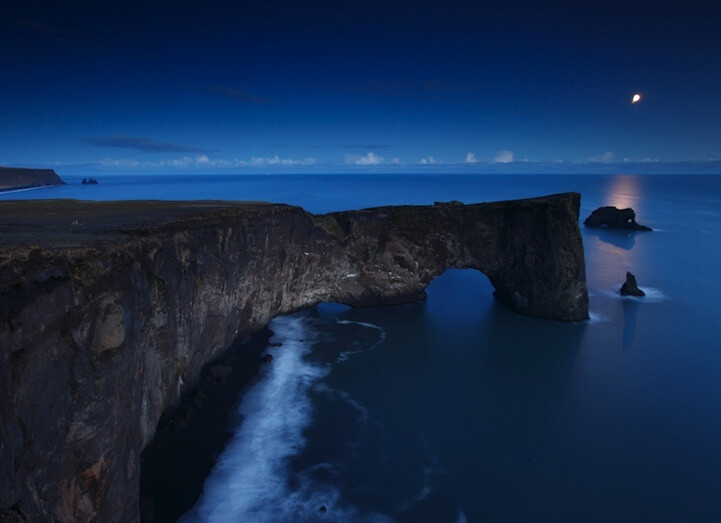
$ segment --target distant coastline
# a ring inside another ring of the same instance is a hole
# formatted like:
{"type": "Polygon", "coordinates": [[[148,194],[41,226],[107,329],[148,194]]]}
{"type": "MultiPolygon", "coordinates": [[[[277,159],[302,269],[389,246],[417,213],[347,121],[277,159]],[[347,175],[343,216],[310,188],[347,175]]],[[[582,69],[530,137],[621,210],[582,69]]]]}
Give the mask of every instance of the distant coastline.
{"type": "Polygon", "coordinates": [[[46,184],[42,185],[37,185],[17,187],[5,188],[0,188],[0,193],[24,192],[25,191],[36,189],[51,187],[55,186],[60,184],[46,184]]]}
{"type": "Polygon", "coordinates": [[[0,167],[0,192],[16,191],[58,185],[65,185],[65,183],[57,174],[53,169],[34,169],[7,167],[0,167]]]}

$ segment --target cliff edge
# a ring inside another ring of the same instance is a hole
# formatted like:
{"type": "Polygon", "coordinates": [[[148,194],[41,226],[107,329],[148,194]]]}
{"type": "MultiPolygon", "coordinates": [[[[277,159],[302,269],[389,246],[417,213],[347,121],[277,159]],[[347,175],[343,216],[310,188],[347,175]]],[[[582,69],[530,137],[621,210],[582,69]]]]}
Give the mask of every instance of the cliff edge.
{"type": "Polygon", "coordinates": [[[588,308],[583,250],[578,222],[580,194],[568,193],[533,199],[470,205],[401,206],[314,215],[294,206],[224,202],[88,202],[64,200],[0,202],[0,470],[0,513],[14,506],[30,520],[117,521],[137,520],[140,452],[152,438],[161,413],[176,401],[179,380],[192,385],[204,364],[223,353],[232,343],[265,326],[272,317],[329,300],[356,306],[402,303],[422,299],[429,284],[448,268],[472,268],[486,273],[498,298],[520,313],[565,321],[587,320],[588,308]]]}
{"type": "Polygon", "coordinates": [[[65,184],[55,172],[53,169],[30,169],[22,168],[0,167],[0,192],[4,191],[21,189],[52,185],[63,185],[65,184]]]}

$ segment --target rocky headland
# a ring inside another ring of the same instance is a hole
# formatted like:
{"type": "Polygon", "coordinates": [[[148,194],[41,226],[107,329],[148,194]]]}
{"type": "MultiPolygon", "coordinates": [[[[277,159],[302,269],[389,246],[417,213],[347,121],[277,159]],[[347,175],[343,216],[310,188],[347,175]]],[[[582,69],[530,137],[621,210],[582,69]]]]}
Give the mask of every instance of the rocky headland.
{"type": "Polygon", "coordinates": [[[30,169],[22,168],[0,167],[0,192],[5,191],[53,185],[63,185],[65,184],[55,172],[53,169],[30,169]]]}
{"type": "Polygon", "coordinates": [[[471,205],[399,206],[315,215],[293,206],[256,203],[210,202],[86,202],[62,200],[0,202],[0,470],[0,513],[20,513],[30,521],[131,521],[139,519],[139,474],[141,450],[151,441],[162,413],[177,402],[180,380],[193,387],[204,365],[222,355],[231,345],[263,327],[273,317],[329,300],[356,306],[405,303],[425,298],[425,288],[449,267],[482,270],[493,284],[497,298],[518,312],[555,320],[577,321],[589,318],[583,249],[578,222],[580,195],[574,192],[540,198],[471,205]]]}

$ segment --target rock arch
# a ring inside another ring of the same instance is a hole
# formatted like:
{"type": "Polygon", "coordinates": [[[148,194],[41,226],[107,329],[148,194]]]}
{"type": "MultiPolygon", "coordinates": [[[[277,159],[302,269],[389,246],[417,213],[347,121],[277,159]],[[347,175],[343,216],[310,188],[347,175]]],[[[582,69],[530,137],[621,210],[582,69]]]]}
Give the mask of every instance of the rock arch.
{"type": "Polygon", "coordinates": [[[176,400],[179,379],[192,385],[203,365],[225,351],[233,341],[261,328],[274,316],[330,300],[360,307],[407,302],[423,298],[427,286],[444,271],[452,267],[477,269],[489,277],[497,297],[521,313],[562,321],[580,321],[589,317],[583,249],[578,223],[580,194],[568,193],[540,198],[472,205],[399,206],[317,215],[292,206],[225,202],[82,202],[67,200],[36,202],[31,206],[10,202],[0,203],[0,224],[4,230],[0,253],[0,382],[0,469],[6,471],[7,482],[0,482],[0,512],[20,502],[29,520],[138,520],[139,459],[164,410],[176,400]],[[79,214],[84,217],[82,228],[69,225],[79,214]]]}

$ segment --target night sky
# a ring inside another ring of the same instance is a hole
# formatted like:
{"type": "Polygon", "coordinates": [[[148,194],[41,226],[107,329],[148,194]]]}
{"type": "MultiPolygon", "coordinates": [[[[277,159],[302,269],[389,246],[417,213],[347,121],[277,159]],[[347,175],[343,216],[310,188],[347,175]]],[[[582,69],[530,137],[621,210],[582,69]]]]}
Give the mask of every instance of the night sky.
{"type": "Polygon", "coordinates": [[[327,0],[315,1],[35,2],[4,2],[0,22],[0,165],[52,167],[62,174],[107,173],[381,172],[721,172],[721,2],[519,2],[327,0]],[[630,104],[634,92],[643,95],[640,103],[630,104]]]}

